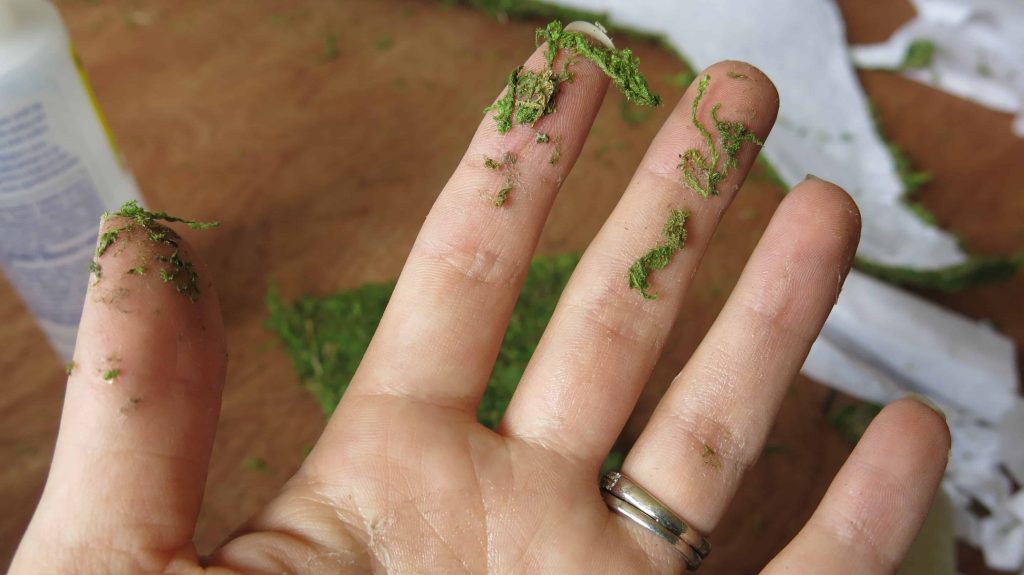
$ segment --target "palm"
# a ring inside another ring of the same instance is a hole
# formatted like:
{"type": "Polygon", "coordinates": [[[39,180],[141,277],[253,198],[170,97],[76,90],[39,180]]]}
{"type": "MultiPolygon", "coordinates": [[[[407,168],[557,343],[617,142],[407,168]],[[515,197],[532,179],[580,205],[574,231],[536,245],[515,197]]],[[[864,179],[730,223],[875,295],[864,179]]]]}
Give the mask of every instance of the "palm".
{"type": "MultiPolygon", "coordinates": [[[[368,399],[349,407],[352,418],[339,428],[338,440],[346,446],[326,460],[315,454],[283,496],[283,505],[303,506],[314,500],[334,506],[339,520],[328,526],[357,541],[338,558],[340,565],[353,560],[361,566],[383,568],[388,572],[545,572],[636,573],[649,562],[637,541],[610,516],[595,487],[596,470],[524,442],[504,438],[463,415],[438,407],[394,405],[390,400],[368,399]],[[335,483],[323,483],[312,478],[323,476],[352,479],[335,483]]],[[[285,506],[279,513],[290,514],[293,510],[285,506]]]]}
{"type": "MultiPolygon", "coordinates": [[[[191,542],[200,505],[225,372],[225,344],[219,308],[202,264],[196,263],[203,295],[193,303],[155,277],[132,274],[140,259],[154,256],[145,234],[124,232],[102,258],[103,280],[92,284],[80,330],[54,462],[42,500],[15,558],[12,573],[173,572],[332,573],[388,572],[601,573],[676,573],[684,564],[672,546],[606,508],[597,485],[598,469],[624,426],[679,311],[680,303],[716,226],[757,153],[752,141],[768,136],[779,98],[767,77],[749,65],[728,61],[709,68],[700,89],[692,85],[651,146],[620,203],[577,266],[497,432],[476,424],[475,415],[530,258],[557,190],[578,154],[609,82],[595,66],[581,61],[558,96],[558,112],[500,135],[488,117],[425,223],[368,352],[317,446],[279,496],[208,558],[199,557],[191,542]],[[681,151],[710,144],[695,122],[712,125],[711,108],[752,134],[715,183],[720,194],[703,199],[685,184],[677,169],[681,151]],[[647,287],[630,266],[653,247],[670,253],[647,287]],[[514,178],[489,168],[482,159],[507,157],[518,154],[514,178]],[[536,134],[539,129],[559,137],[560,163],[536,134]],[[119,359],[117,382],[102,382],[112,357],[119,359]],[[484,192],[514,182],[498,205],[484,192]],[[645,300],[633,286],[658,292],[657,300],[645,300]]],[[[807,180],[785,198],[713,328],[666,394],[622,466],[624,471],[701,533],[711,533],[760,449],[785,391],[827,316],[855,248],[860,227],[856,208],[842,190],[819,180],[807,180]]],[[[806,528],[767,569],[774,572],[886,573],[899,562],[922,521],[940,479],[948,448],[948,432],[936,414],[914,402],[899,402],[879,414],[806,528]]],[[[540,50],[526,63],[529,70],[545,60],[540,50]]],[[[195,259],[181,242],[181,257],[195,259]]]]}

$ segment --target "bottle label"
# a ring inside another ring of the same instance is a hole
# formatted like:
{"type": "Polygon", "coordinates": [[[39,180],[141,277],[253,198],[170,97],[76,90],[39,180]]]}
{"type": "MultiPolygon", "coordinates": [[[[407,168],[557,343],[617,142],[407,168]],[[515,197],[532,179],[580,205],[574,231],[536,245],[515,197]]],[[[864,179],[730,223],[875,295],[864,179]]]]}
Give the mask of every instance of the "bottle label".
{"type": "Polygon", "coordinates": [[[59,100],[42,95],[14,102],[0,100],[0,264],[59,352],[68,357],[73,348],[88,281],[87,265],[94,253],[98,218],[103,210],[103,204],[88,170],[71,145],[73,138],[58,129],[62,124],[53,117],[59,114],[59,100]]]}

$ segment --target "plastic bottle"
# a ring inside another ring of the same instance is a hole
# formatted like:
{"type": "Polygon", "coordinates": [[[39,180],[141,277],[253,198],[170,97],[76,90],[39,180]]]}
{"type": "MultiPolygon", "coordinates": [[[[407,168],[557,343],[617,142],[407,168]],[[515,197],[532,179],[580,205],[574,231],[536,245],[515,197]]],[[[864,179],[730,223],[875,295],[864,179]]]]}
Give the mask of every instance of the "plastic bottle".
{"type": "Polygon", "coordinates": [[[99,218],[104,211],[116,209],[126,200],[139,198],[133,178],[122,167],[113,142],[91,94],[57,10],[47,0],[0,0],[0,266],[37,320],[58,354],[70,360],[89,278],[87,267],[94,251],[99,218]]]}

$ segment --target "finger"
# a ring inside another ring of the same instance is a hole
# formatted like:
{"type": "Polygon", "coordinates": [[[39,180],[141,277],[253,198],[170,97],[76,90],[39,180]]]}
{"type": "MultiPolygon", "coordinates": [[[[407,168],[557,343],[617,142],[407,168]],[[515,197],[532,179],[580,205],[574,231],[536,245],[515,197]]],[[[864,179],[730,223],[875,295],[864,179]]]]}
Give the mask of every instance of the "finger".
{"type": "Polygon", "coordinates": [[[126,219],[115,216],[104,223],[102,231],[122,230],[98,260],[100,272],[91,279],[69,378],[54,459],[44,493],[14,563],[29,572],[69,572],[66,567],[84,559],[111,561],[94,569],[106,572],[135,572],[160,570],[178,553],[192,553],[191,540],[202,496],[219,409],[226,362],[225,342],[218,301],[203,266],[179,237],[178,260],[170,256],[176,249],[165,243],[152,241],[138,224],[125,231],[126,219]],[[193,285],[185,262],[192,262],[198,275],[193,285]]]}
{"type": "Polygon", "coordinates": [[[891,404],[876,417],[833,482],[813,516],[793,541],[769,565],[763,573],[795,573],[874,574],[893,573],[902,561],[927,515],[945,468],[950,446],[949,431],[942,416],[917,401],[906,399],[891,404]]]}
{"type": "MultiPolygon", "coordinates": [[[[739,148],[738,164],[717,187],[721,194],[704,199],[685,184],[678,166],[685,149],[705,149],[703,139],[691,117],[691,107],[699,92],[695,84],[685,94],[653,142],[619,204],[584,255],[566,289],[505,416],[501,432],[547,446],[593,467],[603,460],[620,431],[654,365],[711,236],[757,154],[757,147],[748,143],[739,148]],[[661,235],[671,212],[688,208],[686,245],[672,256],[669,266],[649,276],[657,300],[646,300],[638,290],[629,288],[628,272],[636,260],[664,240],[661,235]]],[[[767,136],[776,116],[778,96],[769,79],[747,63],[722,62],[705,71],[711,79],[697,109],[703,126],[712,126],[711,109],[719,103],[722,120],[741,121],[761,139],[767,136]]]]}
{"type": "Polygon", "coordinates": [[[660,402],[647,425],[624,462],[622,471],[656,496],[702,534],[712,532],[745,472],[758,457],[785,392],[797,373],[837,297],[858,242],[860,223],[855,203],[839,187],[814,178],[799,185],[782,201],[716,322],[660,402]]]}
{"type": "MultiPolygon", "coordinates": [[[[484,118],[456,171],[439,196],[415,243],[377,333],[348,392],[348,397],[386,394],[454,408],[474,415],[543,225],[559,187],[575,161],[606,91],[608,80],[598,68],[585,59],[576,59],[572,65],[573,81],[562,83],[556,97],[556,111],[539,119],[533,127],[516,124],[505,135],[498,132],[491,112],[484,118]],[[496,205],[498,193],[511,186],[502,205],[496,205]],[[484,164],[487,158],[503,164],[495,170],[484,164]],[[549,142],[537,142],[537,133],[547,134],[549,142]]],[[[524,69],[540,71],[544,66],[544,44],[527,61],[524,69]]],[[[554,70],[560,70],[567,56],[563,51],[554,62],[554,70]]]]}

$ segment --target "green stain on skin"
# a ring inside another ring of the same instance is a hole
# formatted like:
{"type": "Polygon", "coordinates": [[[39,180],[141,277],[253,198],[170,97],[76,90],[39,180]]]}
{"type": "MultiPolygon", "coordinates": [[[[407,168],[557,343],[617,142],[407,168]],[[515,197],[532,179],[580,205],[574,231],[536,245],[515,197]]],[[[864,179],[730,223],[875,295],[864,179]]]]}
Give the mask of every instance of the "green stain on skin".
{"type": "Polygon", "coordinates": [[[635,261],[628,271],[628,281],[630,289],[637,289],[644,298],[651,300],[657,299],[657,295],[649,292],[650,287],[649,276],[654,271],[663,269],[671,262],[671,257],[685,245],[687,234],[685,226],[690,213],[686,210],[672,210],[662,232],[662,242],[635,261]]]}
{"type": "Polygon", "coordinates": [[[679,168],[687,185],[704,198],[719,194],[718,184],[726,178],[728,171],[738,166],[738,154],[744,142],[749,142],[762,147],[763,143],[742,122],[721,120],[718,116],[721,104],[717,103],[712,106],[711,113],[713,124],[719,139],[719,145],[715,143],[711,133],[698,118],[699,106],[711,81],[710,75],[705,75],[698,85],[698,92],[691,105],[691,120],[698,131],[707,152],[695,148],[689,149],[680,156],[679,168]]]}

